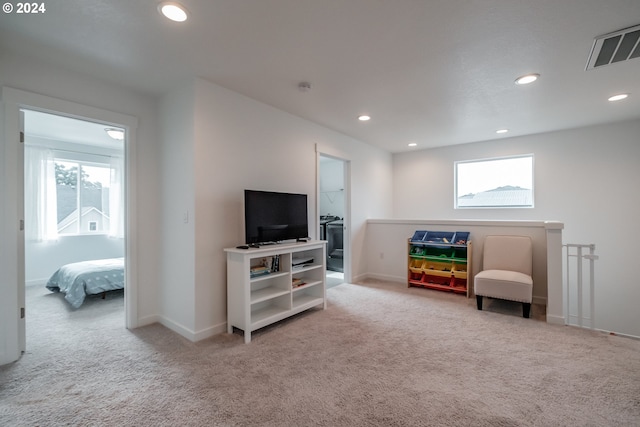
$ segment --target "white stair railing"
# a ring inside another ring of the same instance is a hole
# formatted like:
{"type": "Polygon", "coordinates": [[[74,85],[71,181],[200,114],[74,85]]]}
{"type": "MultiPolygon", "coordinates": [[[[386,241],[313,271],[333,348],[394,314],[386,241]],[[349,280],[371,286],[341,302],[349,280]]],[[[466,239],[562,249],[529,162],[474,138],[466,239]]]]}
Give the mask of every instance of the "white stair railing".
{"type": "Polygon", "coordinates": [[[595,269],[594,262],[599,258],[595,253],[595,244],[564,244],[566,251],[566,258],[565,269],[566,273],[564,286],[566,290],[566,323],[570,325],[576,325],[584,328],[595,329],[595,297],[594,292],[595,282],[594,273],[595,269]],[[584,316],[583,304],[584,300],[583,277],[583,259],[589,260],[589,317],[584,316]],[[576,258],[575,273],[575,289],[577,314],[571,315],[572,295],[571,258],[576,258]],[[589,320],[589,326],[585,326],[585,320],[589,320]],[[576,322],[571,322],[574,317],[576,322]],[[588,253],[583,252],[588,249],[588,253]]]}

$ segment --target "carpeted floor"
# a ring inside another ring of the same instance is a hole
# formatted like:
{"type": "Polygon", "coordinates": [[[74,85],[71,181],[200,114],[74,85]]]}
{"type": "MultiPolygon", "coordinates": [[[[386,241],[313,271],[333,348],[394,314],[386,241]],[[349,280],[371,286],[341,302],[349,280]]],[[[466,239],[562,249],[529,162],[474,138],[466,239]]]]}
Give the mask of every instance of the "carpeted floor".
{"type": "Polygon", "coordinates": [[[474,300],[440,292],[375,281],[360,284],[343,284],[328,290],[328,310],[313,310],[252,334],[252,342],[245,346],[240,335],[223,334],[194,344],[156,324],[130,331],[123,328],[122,293],[110,293],[106,300],[90,299],[78,310],[71,310],[60,296],[39,288],[28,288],[28,352],[17,362],[0,368],[0,426],[314,426],[640,426],[640,341],[569,327],[549,325],[540,320],[543,313],[534,310],[533,319],[522,319],[519,305],[492,300],[485,303],[485,311],[476,311],[474,300]]]}

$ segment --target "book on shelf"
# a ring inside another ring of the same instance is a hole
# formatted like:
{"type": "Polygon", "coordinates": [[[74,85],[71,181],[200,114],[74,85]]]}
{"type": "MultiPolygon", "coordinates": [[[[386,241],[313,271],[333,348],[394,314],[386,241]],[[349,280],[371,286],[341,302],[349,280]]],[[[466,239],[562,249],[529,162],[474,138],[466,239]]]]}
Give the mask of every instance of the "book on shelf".
{"type": "Polygon", "coordinates": [[[250,268],[250,274],[251,278],[260,276],[271,273],[271,270],[267,267],[263,265],[259,266],[255,266],[250,268]]]}
{"type": "Polygon", "coordinates": [[[295,288],[302,286],[306,284],[303,279],[299,278],[293,278],[292,281],[292,287],[295,288]]]}
{"type": "Polygon", "coordinates": [[[250,268],[250,275],[252,278],[280,271],[279,269],[280,259],[280,255],[271,256],[262,258],[260,265],[255,265],[250,268]]]}

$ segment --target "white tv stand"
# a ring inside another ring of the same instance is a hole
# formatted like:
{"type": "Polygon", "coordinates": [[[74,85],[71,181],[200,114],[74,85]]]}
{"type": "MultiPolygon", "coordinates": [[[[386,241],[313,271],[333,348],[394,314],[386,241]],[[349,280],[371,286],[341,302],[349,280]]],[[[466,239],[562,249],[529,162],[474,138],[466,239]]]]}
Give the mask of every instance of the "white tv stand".
{"type": "Polygon", "coordinates": [[[286,243],[248,249],[228,248],[224,249],[227,254],[227,331],[232,334],[233,326],[244,331],[244,343],[251,342],[251,332],[316,306],[321,306],[326,310],[326,241],[310,241],[308,242],[286,243]],[[279,259],[277,271],[264,271],[259,275],[252,277],[251,271],[269,259],[273,261],[279,259]],[[294,259],[314,260],[295,266],[291,265],[294,259]]]}

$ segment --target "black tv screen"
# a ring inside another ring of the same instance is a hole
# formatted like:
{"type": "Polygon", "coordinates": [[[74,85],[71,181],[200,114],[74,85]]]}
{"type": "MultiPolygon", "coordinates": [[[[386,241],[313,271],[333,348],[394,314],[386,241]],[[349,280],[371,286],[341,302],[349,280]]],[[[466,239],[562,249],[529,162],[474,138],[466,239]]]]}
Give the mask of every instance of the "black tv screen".
{"type": "Polygon", "coordinates": [[[270,243],[308,237],[307,194],[298,194],[249,190],[245,190],[244,199],[245,221],[245,238],[247,244],[258,243],[270,243]]]}

